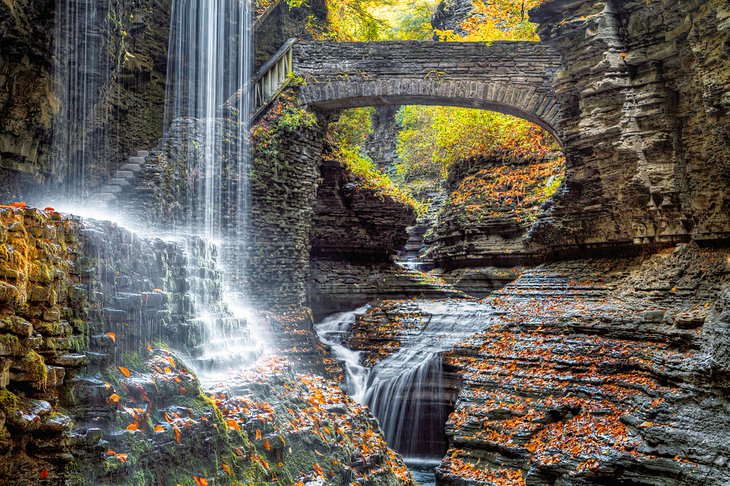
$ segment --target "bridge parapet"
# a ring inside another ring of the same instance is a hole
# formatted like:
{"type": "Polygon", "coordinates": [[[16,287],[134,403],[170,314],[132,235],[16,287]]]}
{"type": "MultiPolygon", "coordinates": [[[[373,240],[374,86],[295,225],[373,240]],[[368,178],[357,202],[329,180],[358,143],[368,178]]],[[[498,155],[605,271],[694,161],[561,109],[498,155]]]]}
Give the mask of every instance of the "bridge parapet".
{"type": "Polygon", "coordinates": [[[302,103],[321,110],[337,110],[352,107],[388,104],[420,104],[460,106],[487,109],[521,117],[539,124],[557,135],[559,128],[559,107],[554,95],[553,84],[561,63],[560,55],[549,46],[533,42],[447,43],[420,41],[365,42],[349,43],[305,41],[293,45],[293,69],[296,75],[304,77],[305,83],[301,90],[302,103]]]}

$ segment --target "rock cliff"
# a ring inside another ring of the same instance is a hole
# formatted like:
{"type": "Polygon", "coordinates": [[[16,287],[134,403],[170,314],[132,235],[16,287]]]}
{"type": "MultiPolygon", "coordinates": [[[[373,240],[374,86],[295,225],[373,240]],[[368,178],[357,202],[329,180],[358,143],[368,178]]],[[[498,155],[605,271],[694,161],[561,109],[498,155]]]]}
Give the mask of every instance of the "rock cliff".
{"type": "Polygon", "coordinates": [[[728,9],[724,1],[648,2],[590,2],[570,0],[549,0],[530,14],[543,41],[561,52],[564,65],[554,89],[561,106],[561,139],[567,155],[566,182],[551,212],[541,217],[531,236],[534,244],[548,246],[616,246],[678,241],[690,239],[707,240],[727,238],[730,225],[728,186],[730,165],[728,91],[730,71],[728,64],[728,9]]]}

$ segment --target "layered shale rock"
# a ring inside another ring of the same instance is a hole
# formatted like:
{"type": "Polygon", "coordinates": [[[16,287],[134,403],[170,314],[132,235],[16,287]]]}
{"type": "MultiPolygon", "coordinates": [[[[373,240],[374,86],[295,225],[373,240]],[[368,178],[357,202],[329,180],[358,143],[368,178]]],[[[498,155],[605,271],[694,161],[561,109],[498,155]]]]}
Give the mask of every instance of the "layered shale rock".
{"type": "Polygon", "coordinates": [[[319,168],[322,179],[317,191],[317,201],[313,223],[311,241],[313,258],[350,260],[351,261],[388,261],[406,242],[408,238],[406,228],[415,222],[415,210],[410,206],[395,199],[382,191],[368,186],[367,182],[348,171],[336,157],[324,157],[319,168]]]}
{"type": "Polygon", "coordinates": [[[459,294],[443,282],[418,271],[397,267],[391,262],[409,239],[407,228],[415,223],[415,210],[409,205],[396,199],[381,189],[369,186],[367,182],[350,172],[335,157],[324,157],[320,167],[322,179],[318,189],[311,236],[311,266],[309,278],[309,301],[316,317],[356,307],[376,299],[401,298],[416,295],[435,297],[459,294]]]}
{"type": "Polygon", "coordinates": [[[27,184],[37,183],[52,171],[48,157],[51,134],[51,123],[59,101],[53,92],[52,79],[52,64],[53,2],[43,0],[33,1],[8,1],[0,5],[0,83],[0,173],[6,182],[0,190],[0,195],[6,200],[21,200],[27,189],[27,184]]]}
{"type": "Polygon", "coordinates": [[[494,158],[479,158],[462,161],[449,168],[449,181],[450,193],[439,214],[429,237],[430,245],[427,254],[438,266],[449,270],[458,268],[494,265],[506,267],[533,260],[537,257],[529,247],[529,229],[552,195],[559,188],[564,176],[563,158],[555,154],[551,160],[518,160],[507,162],[494,158]]]}
{"type": "Polygon", "coordinates": [[[495,309],[484,323],[485,330],[456,347],[446,361],[460,373],[464,384],[446,428],[451,447],[436,474],[442,484],[521,484],[525,483],[608,484],[616,481],[646,484],[725,484],[730,477],[727,459],[728,415],[726,395],[728,385],[721,333],[727,321],[723,298],[729,284],[730,259],[727,251],[702,250],[691,246],[682,246],[652,256],[628,260],[601,260],[548,264],[527,272],[486,302],[495,309]]]}
{"type": "Polygon", "coordinates": [[[730,201],[727,189],[730,178],[730,148],[728,144],[730,67],[728,63],[728,8],[723,0],[675,2],[550,0],[531,12],[531,20],[538,23],[540,39],[562,53],[563,66],[554,88],[561,107],[560,136],[568,158],[564,189],[555,200],[553,211],[541,217],[531,236],[538,246],[604,245],[611,246],[677,241],[692,238],[700,240],[726,238],[730,230],[730,201]]]}

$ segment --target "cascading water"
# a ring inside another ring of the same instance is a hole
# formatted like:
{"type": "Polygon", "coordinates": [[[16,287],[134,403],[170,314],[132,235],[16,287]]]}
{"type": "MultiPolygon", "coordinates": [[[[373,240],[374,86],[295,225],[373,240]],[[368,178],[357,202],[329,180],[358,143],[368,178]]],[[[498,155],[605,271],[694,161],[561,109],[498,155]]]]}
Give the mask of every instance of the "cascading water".
{"type": "MultiPolygon", "coordinates": [[[[242,0],[173,0],[168,57],[168,91],[166,97],[166,138],[184,141],[184,169],[187,187],[180,203],[185,210],[184,218],[172,229],[178,234],[198,234],[218,245],[219,264],[223,272],[228,302],[240,300],[245,270],[245,243],[249,203],[248,176],[250,160],[248,141],[248,126],[250,115],[248,87],[252,72],[252,19],[249,1],[242,0]],[[238,104],[234,109],[224,104],[235,93],[240,93],[238,104]]],[[[201,370],[221,370],[250,360],[254,353],[244,313],[237,310],[234,316],[222,314],[203,299],[199,299],[200,319],[205,332],[195,360],[201,370]]]]}
{"type": "Polygon", "coordinates": [[[196,237],[189,237],[182,240],[186,260],[186,276],[184,283],[186,288],[182,289],[189,298],[190,312],[196,316],[196,327],[201,332],[200,344],[196,347],[192,362],[197,370],[204,373],[234,371],[238,370],[242,363],[251,362],[260,351],[252,338],[248,320],[233,308],[225,301],[222,276],[217,264],[217,246],[202,238],[196,237]]]}
{"type": "Polygon", "coordinates": [[[315,326],[321,341],[330,346],[337,358],[344,365],[346,378],[345,388],[350,395],[361,403],[367,404],[379,420],[389,445],[405,456],[416,457],[432,457],[444,454],[444,425],[448,410],[444,379],[441,362],[441,354],[451,348],[458,342],[483,329],[491,308],[479,302],[463,301],[416,301],[419,311],[428,320],[419,332],[406,335],[403,339],[399,350],[384,359],[371,368],[362,367],[361,354],[346,347],[349,332],[357,317],[366,311],[367,307],[329,317],[315,326]]]}
{"type": "Polygon", "coordinates": [[[108,43],[112,36],[108,33],[114,28],[114,11],[109,1],[79,0],[59,0],[55,13],[55,44],[54,85],[58,110],[55,114],[51,156],[57,173],[63,174],[65,198],[78,204],[88,196],[92,162],[96,158],[104,157],[106,140],[105,133],[92,133],[98,122],[99,106],[105,95],[104,89],[108,87],[112,70],[108,43]]]}

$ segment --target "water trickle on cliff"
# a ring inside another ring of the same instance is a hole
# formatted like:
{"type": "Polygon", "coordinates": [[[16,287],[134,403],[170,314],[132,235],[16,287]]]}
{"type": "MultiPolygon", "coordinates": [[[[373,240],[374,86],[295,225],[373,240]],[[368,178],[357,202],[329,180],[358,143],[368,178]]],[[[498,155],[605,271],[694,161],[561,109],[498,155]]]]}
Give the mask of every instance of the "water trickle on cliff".
{"type": "Polygon", "coordinates": [[[97,130],[104,115],[98,110],[106,95],[105,88],[109,86],[112,69],[111,47],[109,43],[112,37],[111,32],[116,28],[114,12],[109,1],[77,0],[58,0],[55,12],[54,91],[50,104],[55,111],[51,155],[55,173],[63,177],[63,197],[78,204],[88,196],[92,177],[91,168],[94,158],[103,158],[108,155],[108,134],[97,130]]]}
{"type": "Polygon", "coordinates": [[[361,353],[346,347],[349,332],[356,318],[367,310],[367,306],[354,311],[333,315],[315,326],[321,341],[330,346],[338,360],[344,365],[346,381],[344,387],[351,396],[360,403],[367,404],[379,421],[389,445],[403,455],[413,457],[432,457],[442,455],[445,451],[444,423],[449,412],[441,355],[460,341],[483,329],[492,308],[479,302],[463,301],[416,301],[420,312],[428,320],[419,332],[406,335],[403,339],[399,350],[388,356],[371,368],[364,367],[361,362],[361,353]]]}

